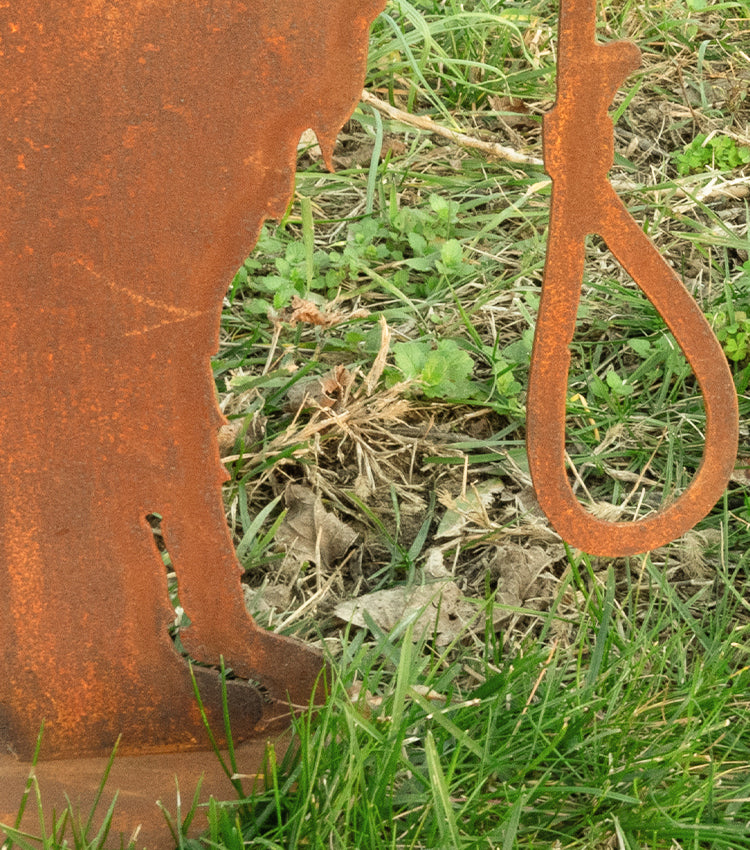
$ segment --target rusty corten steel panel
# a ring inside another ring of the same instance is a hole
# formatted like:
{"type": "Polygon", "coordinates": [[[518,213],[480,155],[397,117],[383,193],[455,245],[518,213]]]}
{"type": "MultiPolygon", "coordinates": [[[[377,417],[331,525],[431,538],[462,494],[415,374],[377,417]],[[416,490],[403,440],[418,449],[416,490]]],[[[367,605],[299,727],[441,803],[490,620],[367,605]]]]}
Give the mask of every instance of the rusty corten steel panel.
{"type": "MultiPolygon", "coordinates": [[[[174,615],[147,514],[161,514],[165,540],[178,577],[180,600],[192,624],[181,636],[192,658],[216,666],[222,656],[239,677],[258,679],[271,701],[243,681],[228,685],[235,739],[267,731],[275,716],[288,723],[289,703],[307,705],[322,665],[319,655],[298,643],[260,631],[245,611],[238,566],[224,517],[216,431],[220,422],[209,359],[217,348],[222,298],[235,270],[255,241],[263,218],[283,213],[292,192],[296,146],[301,132],[312,126],[330,157],[335,135],[355,107],[363,82],[368,29],[385,0],[119,0],[14,0],[0,3],[0,266],[0,745],[28,759],[44,718],[43,758],[106,754],[122,734],[121,753],[201,747],[207,744],[186,663],[176,652],[166,630],[174,615]]],[[[213,671],[197,673],[204,701],[217,732],[222,729],[219,680],[213,671]]]]}
{"type": "Polygon", "coordinates": [[[540,504],[562,538],[591,555],[620,556],[651,550],[679,536],[704,517],[722,494],[735,464],[738,440],[738,407],[732,376],[722,350],[695,301],[631,216],[608,181],[607,173],[613,162],[613,125],[607,111],[620,84],[640,63],[640,51],[628,41],[598,44],[595,38],[595,0],[562,0],[560,17],[556,105],[544,120],[544,163],[553,183],[547,260],[531,365],[527,409],[527,444],[533,481],[540,504]],[[575,497],[566,473],[565,422],[570,343],[574,333],[584,265],[584,241],[587,234],[598,234],[663,317],[691,365],[703,395],[706,414],[705,452],[700,468],[685,493],[664,509],[637,522],[605,522],[585,510],[575,497]]]}
{"type": "MultiPolygon", "coordinates": [[[[200,802],[186,836],[196,836],[208,829],[209,800],[233,800],[237,793],[218,758],[212,753],[192,750],[116,757],[112,763],[104,757],[46,760],[35,765],[34,775],[43,804],[48,834],[52,832],[52,813],[56,812],[59,819],[69,804],[80,820],[91,824],[88,833],[89,846],[95,846],[92,840],[103,826],[110,806],[114,803],[106,847],[117,848],[130,847],[130,837],[137,831],[134,847],[150,850],[171,850],[175,843],[165,818],[155,801],[160,801],[172,817],[176,817],[178,786],[183,819],[196,796],[200,802]],[[102,779],[109,767],[108,781],[102,790],[102,779]]],[[[0,751],[0,847],[8,836],[2,825],[15,829],[20,805],[29,777],[29,766],[0,751]]],[[[243,790],[247,794],[264,785],[264,772],[267,768],[268,742],[264,739],[247,741],[234,747],[234,754],[242,779],[243,790]]],[[[41,831],[34,787],[18,828],[25,835],[38,836],[41,831]]],[[[287,729],[282,737],[273,741],[276,762],[280,764],[291,737],[287,729]]],[[[59,839],[54,847],[74,846],[69,829],[67,846],[59,839]]],[[[225,751],[223,757],[226,764],[231,763],[225,751]]]]}

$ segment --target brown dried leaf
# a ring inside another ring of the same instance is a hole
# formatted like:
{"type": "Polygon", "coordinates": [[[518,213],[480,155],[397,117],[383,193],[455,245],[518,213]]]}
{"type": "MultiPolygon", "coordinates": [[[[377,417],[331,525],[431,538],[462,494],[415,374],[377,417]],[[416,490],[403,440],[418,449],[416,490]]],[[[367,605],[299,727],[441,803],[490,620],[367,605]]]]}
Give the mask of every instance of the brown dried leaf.
{"type": "Polygon", "coordinates": [[[447,697],[444,695],[426,686],[419,684],[414,684],[410,686],[410,691],[430,701],[447,703],[447,697]]]}
{"type": "MultiPolygon", "coordinates": [[[[333,161],[338,168],[348,169],[359,166],[367,166],[371,163],[374,146],[372,143],[361,143],[361,138],[357,136],[340,137],[340,141],[349,141],[349,146],[340,145],[333,161]],[[346,148],[346,153],[342,152],[346,148]]],[[[384,134],[379,160],[384,161],[390,153],[393,156],[400,156],[407,152],[407,146],[398,135],[384,134]]]]}
{"type": "Polygon", "coordinates": [[[365,379],[364,384],[364,389],[367,396],[372,395],[385,368],[390,350],[391,332],[384,317],[381,315],[379,323],[380,329],[380,345],[379,350],[372,367],[365,379]]]}
{"type": "Polygon", "coordinates": [[[243,429],[243,421],[241,419],[228,422],[220,427],[218,433],[218,440],[220,457],[224,458],[232,453],[239,437],[243,429]]]}
{"type": "Polygon", "coordinates": [[[492,574],[498,576],[498,601],[509,606],[539,608],[545,593],[544,582],[540,580],[541,573],[562,556],[564,549],[554,546],[543,548],[537,545],[526,548],[517,543],[507,542],[497,547],[491,564],[492,574]]]}
{"type": "Polygon", "coordinates": [[[490,105],[493,110],[502,114],[502,121],[509,127],[533,127],[537,126],[537,122],[529,115],[529,108],[523,100],[507,96],[497,96],[491,95],[488,99],[490,105]]]}
{"type": "Polygon", "coordinates": [[[470,626],[483,626],[484,622],[478,615],[480,608],[466,600],[455,583],[449,579],[411,588],[404,586],[370,593],[353,600],[347,600],[338,604],[333,613],[342,620],[362,628],[366,627],[365,611],[380,628],[388,632],[405,619],[414,617],[413,639],[417,641],[434,636],[438,646],[448,645],[458,637],[470,626]]]}
{"type": "Polygon", "coordinates": [[[308,561],[318,564],[324,568],[328,568],[337,560],[341,559],[353,544],[357,536],[355,532],[333,514],[325,510],[321,498],[305,486],[292,483],[286,487],[285,496],[287,513],[276,535],[276,541],[286,549],[288,555],[300,562],[308,561]]]}
{"type": "Polygon", "coordinates": [[[330,327],[340,322],[343,318],[343,314],[337,311],[329,312],[322,312],[318,306],[311,301],[294,296],[292,300],[292,312],[287,321],[294,327],[297,323],[301,322],[313,325],[325,327],[330,327]]]}
{"type": "Polygon", "coordinates": [[[288,611],[293,605],[293,592],[290,586],[282,584],[265,584],[259,588],[253,588],[243,585],[246,606],[252,615],[264,614],[270,611],[288,611]]]}
{"type": "Polygon", "coordinates": [[[268,418],[256,411],[251,416],[249,422],[247,417],[239,419],[234,419],[219,427],[218,438],[220,456],[226,463],[230,459],[236,459],[237,455],[233,454],[240,438],[244,437],[245,446],[263,440],[268,418]]]}
{"type": "Polygon", "coordinates": [[[319,306],[313,302],[293,295],[291,306],[278,313],[274,313],[270,318],[276,323],[285,322],[294,327],[299,323],[303,323],[326,328],[330,328],[343,321],[358,318],[365,318],[369,315],[369,311],[362,309],[355,310],[348,313],[329,309],[321,310],[319,306]]]}
{"type": "Polygon", "coordinates": [[[322,159],[322,151],[315,131],[311,129],[306,129],[301,135],[297,147],[299,153],[304,152],[311,160],[316,161],[322,159]]]}
{"type": "Polygon", "coordinates": [[[287,394],[285,407],[289,412],[296,413],[301,409],[314,408],[324,408],[329,409],[336,408],[347,396],[348,392],[354,381],[354,374],[348,371],[345,366],[339,365],[325,375],[299,381],[291,387],[287,394]]]}

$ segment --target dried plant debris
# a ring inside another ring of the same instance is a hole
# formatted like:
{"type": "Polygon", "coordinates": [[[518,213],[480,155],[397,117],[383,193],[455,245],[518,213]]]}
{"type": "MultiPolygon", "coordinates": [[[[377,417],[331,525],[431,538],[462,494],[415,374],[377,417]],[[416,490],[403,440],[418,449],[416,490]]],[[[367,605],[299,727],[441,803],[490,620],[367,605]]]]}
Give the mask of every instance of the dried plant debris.
{"type": "MultiPolygon", "coordinates": [[[[299,203],[256,255],[244,290],[229,303],[223,332],[228,393],[221,409],[234,420],[224,434],[232,483],[227,489],[234,533],[241,539],[242,514],[236,491],[243,482],[249,518],[286,492],[288,514],[260,562],[247,575],[280,619],[301,607],[333,643],[343,618],[388,629],[413,618],[416,629],[450,643],[460,621],[479,635],[492,607],[494,625],[514,646],[543,634],[565,645],[576,627],[586,587],[615,572],[618,601],[635,592],[637,608],[649,605],[653,590],[643,560],[587,559],[564,547],[535,499],[524,448],[524,395],[549,215],[549,180],[538,170],[487,163],[485,152],[433,132],[449,122],[418,95],[410,110],[434,116],[427,132],[388,117],[384,88],[371,87],[371,104],[383,118],[380,159],[388,163],[374,199],[368,179],[374,159],[373,135],[354,119],[345,127],[334,157],[340,172],[322,177],[317,140],[310,131],[300,139],[299,203]],[[473,395],[455,380],[436,383],[452,355],[462,359],[473,395]],[[407,354],[425,355],[411,372],[402,368],[407,354]],[[452,391],[428,397],[423,385],[448,387],[452,391]],[[298,212],[304,199],[313,209],[307,224],[298,212]]],[[[571,483],[582,503],[599,516],[625,522],[655,511],[670,491],[679,492],[699,460],[703,422],[691,409],[695,387],[636,285],[598,238],[587,240],[584,291],[572,351],[569,410],[571,483]]],[[[644,52],[648,74],[616,124],[617,161],[610,179],[623,200],[651,222],[650,235],[710,316],[736,322],[735,348],[747,358],[746,321],[750,267],[747,250],[747,165],[679,174],[680,153],[718,147],[713,138],[733,133],[738,147],[747,145],[746,65],[709,64],[702,88],[689,75],[690,47],[675,58],[644,52]],[[728,100],[735,87],[736,121],[726,126],[705,106],[728,100]]],[[[483,87],[480,108],[456,112],[454,124],[483,143],[491,139],[533,156],[541,154],[541,117],[554,98],[550,77],[544,96],[483,87]]],[[[743,553],[747,547],[719,540],[708,526],[649,556],[684,601],[701,592],[708,600],[725,545],[743,553]]],[[[740,455],[730,488],[726,528],[740,540],[747,515],[748,457],[740,455]]],[[[534,56],[551,44],[534,29],[525,44],[534,56]]],[[[391,105],[405,110],[408,96],[395,86],[391,105]]]]}
{"type": "Polygon", "coordinates": [[[332,513],[325,510],[322,499],[311,490],[303,485],[293,483],[288,485],[285,491],[285,498],[287,513],[276,535],[276,542],[285,549],[288,558],[292,558],[300,564],[306,562],[314,563],[327,570],[336,562],[344,557],[357,538],[357,533],[332,513]]]}
{"type": "MultiPolygon", "coordinates": [[[[365,629],[370,622],[387,632],[411,622],[414,640],[431,639],[438,646],[447,646],[469,632],[482,634],[487,626],[487,601],[480,591],[462,590],[457,579],[448,576],[440,549],[432,548],[428,553],[424,584],[411,586],[405,585],[365,594],[356,599],[342,601],[334,609],[334,615],[343,621],[365,629]]],[[[555,564],[564,559],[564,547],[526,547],[510,542],[496,546],[489,568],[496,585],[492,608],[492,625],[496,628],[515,614],[547,610],[555,596],[558,580],[551,571],[555,564]]]]}
{"type": "Polygon", "coordinates": [[[275,324],[283,322],[293,327],[300,323],[326,328],[330,328],[344,321],[359,318],[366,318],[370,313],[366,310],[356,310],[345,313],[334,309],[332,305],[327,305],[322,311],[319,305],[308,299],[304,299],[293,295],[290,308],[273,315],[275,324]]]}
{"type": "Polygon", "coordinates": [[[257,409],[238,418],[234,418],[222,425],[218,432],[218,440],[220,457],[226,462],[236,459],[234,453],[242,446],[252,445],[264,439],[267,422],[267,417],[261,414],[257,409]]]}
{"type": "Polygon", "coordinates": [[[323,376],[318,376],[297,382],[288,390],[285,407],[290,413],[296,413],[302,410],[313,410],[317,408],[340,410],[345,406],[349,392],[355,380],[355,375],[342,365],[338,365],[323,376]]]}
{"type": "Polygon", "coordinates": [[[440,500],[446,510],[435,534],[435,539],[453,538],[461,534],[466,527],[473,524],[486,529],[492,525],[487,512],[493,503],[496,495],[505,489],[505,484],[502,480],[493,478],[475,485],[454,499],[448,494],[441,495],[440,500]]]}
{"type": "Polygon", "coordinates": [[[243,431],[243,423],[241,419],[237,419],[226,423],[220,427],[218,434],[219,453],[222,458],[226,457],[232,454],[243,431]]]}
{"type": "Polygon", "coordinates": [[[343,621],[365,629],[368,624],[368,618],[384,631],[389,632],[401,624],[412,623],[412,636],[415,641],[432,640],[439,646],[447,646],[471,629],[482,630],[484,625],[483,606],[464,597],[456,583],[451,580],[440,580],[415,587],[400,586],[367,594],[356,599],[342,601],[334,608],[334,615],[343,621]]]}
{"type": "Polygon", "coordinates": [[[497,591],[496,600],[504,606],[540,610],[546,609],[554,596],[556,580],[548,571],[553,564],[564,559],[565,555],[564,546],[558,545],[524,547],[514,542],[506,542],[496,546],[490,565],[492,575],[497,577],[497,591]]]}

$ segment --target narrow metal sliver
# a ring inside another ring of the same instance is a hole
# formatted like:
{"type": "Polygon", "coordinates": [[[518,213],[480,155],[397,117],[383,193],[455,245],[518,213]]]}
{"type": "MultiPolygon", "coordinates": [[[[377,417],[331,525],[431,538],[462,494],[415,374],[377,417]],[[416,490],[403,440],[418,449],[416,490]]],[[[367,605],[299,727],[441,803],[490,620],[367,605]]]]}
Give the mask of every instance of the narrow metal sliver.
{"type": "Polygon", "coordinates": [[[563,540],[591,554],[616,557],[648,551],[679,537],[705,516],[722,494],[734,467],[738,442],[738,408],[733,379],[722,349],[693,298],[632,217],[613,189],[606,175],[613,163],[613,125],[607,111],[619,86],[640,64],[640,50],[630,41],[597,44],[595,36],[595,0],[561,0],[556,104],[544,120],[544,164],[553,182],[547,257],[531,365],[527,405],[527,444],[531,473],[540,505],[563,540]],[[700,468],[684,493],[666,508],[635,522],[608,522],[595,517],[578,502],[567,476],[565,446],[566,397],[570,357],[569,346],[573,337],[583,275],[585,237],[597,233],[662,316],[692,368],[703,395],[706,414],[705,450],[700,468]]]}

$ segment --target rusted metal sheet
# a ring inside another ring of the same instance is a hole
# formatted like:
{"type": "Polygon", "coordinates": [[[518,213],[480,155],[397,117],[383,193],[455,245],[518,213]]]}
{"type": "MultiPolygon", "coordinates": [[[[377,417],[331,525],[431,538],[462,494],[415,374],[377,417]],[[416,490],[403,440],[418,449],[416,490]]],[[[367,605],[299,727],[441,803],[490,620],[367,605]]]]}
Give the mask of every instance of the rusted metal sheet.
{"type": "MultiPolygon", "coordinates": [[[[236,268],[253,244],[264,217],[283,214],[292,192],[296,145],[302,131],[312,126],[329,157],[338,131],[357,103],[364,76],[368,29],[384,0],[309,0],[303,4],[261,0],[65,0],[15,0],[0,4],[0,363],[0,746],[28,760],[45,719],[42,759],[107,755],[120,735],[122,754],[205,747],[207,742],[186,662],[176,652],[167,630],[174,613],[147,515],[160,514],[164,537],[178,577],[180,601],[192,624],[181,636],[192,659],[218,666],[221,657],[239,678],[227,686],[234,736],[239,741],[289,722],[290,704],[308,705],[323,663],[317,652],[259,629],[245,611],[237,562],[224,516],[216,432],[220,422],[209,359],[217,348],[222,298],[236,268]],[[264,695],[246,681],[260,681],[264,695]]],[[[219,738],[222,734],[220,685],[215,671],[197,671],[203,699],[219,738]]]]}
{"type": "Polygon", "coordinates": [[[738,407],[733,381],[724,353],[694,300],[626,209],[606,178],[613,161],[613,125],[607,111],[620,84],[640,63],[640,51],[627,40],[600,45],[595,38],[595,0],[561,0],[556,104],[544,120],[544,163],[553,183],[548,252],[532,359],[527,406],[527,446],[534,485],[541,506],[562,538],[591,555],[620,556],[651,550],[681,535],[706,515],[724,491],[735,462],[738,439],[738,407]],[[577,502],[566,473],[565,424],[570,342],[574,333],[584,265],[584,239],[589,234],[600,234],[613,254],[660,313],[688,359],[703,394],[706,413],[705,450],[701,466],[686,491],[667,508],[636,522],[607,522],[593,516],[577,502]]]}
{"type": "MultiPolygon", "coordinates": [[[[0,752],[0,847],[8,834],[2,825],[36,837],[43,833],[36,797],[37,788],[42,802],[47,836],[53,832],[53,812],[60,821],[69,804],[81,823],[90,823],[88,835],[90,843],[99,832],[113,803],[109,836],[105,846],[115,848],[127,847],[135,834],[134,849],[167,850],[175,846],[168,824],[156,802],[160,802],[172,818],[186,818],[195,798],[199,802],[186,834],[195,837],[208,828],[208,800],[235,800],[237,793],[218,758],[201,750],[116,757],[113,762],[103,756],[39,761],[34,770],[36,787],[32,788],[21,821],[17,823],[19,810],[29,778],[29,765],[0,752]],[[109,766],[108,780],[102,789],[102,780],[109,766]]],[[[269,747],[273,746],[275,762],[280,764],[292,736],[287,733],[268,744],[265,740],[251,740],[238,745],[234,751],[244,794],[264,788],[269,747]]],[[[69,822],[63,830],[68,846],[75,846],[69,822]]],[[[225,764],[231,764],[228,752],[222,752],[225,764]]],[[[65,846],[61,835],[54,847],[65,846]]],[[[20,840],[15,846],[24,846],[20,840]]]]}

